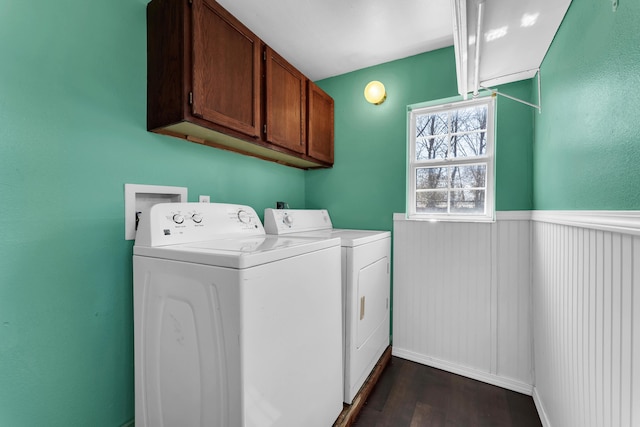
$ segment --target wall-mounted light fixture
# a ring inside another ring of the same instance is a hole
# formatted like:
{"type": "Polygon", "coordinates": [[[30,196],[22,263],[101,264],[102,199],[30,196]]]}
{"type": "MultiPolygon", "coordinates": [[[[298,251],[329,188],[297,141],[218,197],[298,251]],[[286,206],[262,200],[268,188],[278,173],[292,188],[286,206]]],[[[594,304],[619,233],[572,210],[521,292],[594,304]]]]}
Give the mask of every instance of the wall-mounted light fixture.
{"type": "Polygon", "coordinates": [[[364,90],[364,94],[365,98],[368,102],[373,104],[378,105],[384,102],[386,98],[386,91],[384,86],[381,82],[377,81],[370,81],[366,86],[364,90]]]}

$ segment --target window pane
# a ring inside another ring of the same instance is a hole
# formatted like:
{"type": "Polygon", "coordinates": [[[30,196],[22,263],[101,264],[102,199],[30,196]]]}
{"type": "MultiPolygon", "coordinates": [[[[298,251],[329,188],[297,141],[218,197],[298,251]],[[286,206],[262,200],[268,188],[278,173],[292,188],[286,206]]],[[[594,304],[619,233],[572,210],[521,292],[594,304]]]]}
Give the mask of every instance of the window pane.
{"type": "Polygon", "coordinates": [[[465,132],[481,130],[485,130],[487,127],[487,105],[482,105],[480,106],[470,107],[456,110],[451,113],[452,128],[452,132],[465,132]]]}
{"type": "Polygon", "coordinates": [[[439,136],[437,137],[424,137],[416,138],[416,160],[442,159],[446,158],[447,148],[447,136],[439,136]]]}
{"type": "Polygon", "coordinates": [[[421,191],[416,193],[416,212],[421,213],[447,213],[448,195],[448,191],[436,191],[432,190],[430,191],[421,191]]]}
{"type": "Polygon", "coordinates": [[[451,148],[449,157],[472,157],[486,154],[486,132],[478,132],[476,133],[458,135],[452,135],[451,148]]]}
{"type": "Polygon", "coordinates": [[[468,133],[460,135],[451,135],[451,149],[449,157],[471,157],[483,155],[487,153],[487,136],[485,132],[477,132],[473,133],[468,133]]]}
{"type": "Polygon", "coordinates": [[[486,164],[479,164],[475,165],[451,166],[451,187],[454,189],[481,188],[485,188],[486,178],[486,164]]]}
{"type": "Polygon", "coordinates": [[[448,113],[443,111],[442,113],[426,114],[416,116],[416,137],[425,137],[437,135],[446,135],[448,131],[447,121],[448,113]]]}
{"type": "Polygon", "coordinates": [[[459,190],[450,192],[450,212],[458,214],[483,214],[485,210],[485,190],[459,190]]]}
{"type": "Polygon", "coordinates": [[[448,167],[434,167],[430,168],[416,168],[416,190],[425,189],[448,188],[448,167]]]}

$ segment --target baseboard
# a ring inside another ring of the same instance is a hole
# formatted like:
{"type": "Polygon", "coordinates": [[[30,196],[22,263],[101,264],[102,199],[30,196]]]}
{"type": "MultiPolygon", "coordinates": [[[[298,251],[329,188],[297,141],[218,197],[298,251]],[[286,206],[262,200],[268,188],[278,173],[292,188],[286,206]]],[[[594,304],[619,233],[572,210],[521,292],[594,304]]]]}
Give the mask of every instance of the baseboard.
{"type": "Polygon", "coordinates": [[[487,372],[442,360],[395,347],[393,347],[392,354],[398,357],[428,366],[443,370],[500,387],[513,391],[531,396],[533,391],[533,385],[509,378],[498,376],[487,372]]]}
{"type": "Polygon", "coordinates": [[[540,419],[543,427],[551,427],[551,424],[545,411],[541,400],[536,387],[534,387],[532,396],[540,419]]]}

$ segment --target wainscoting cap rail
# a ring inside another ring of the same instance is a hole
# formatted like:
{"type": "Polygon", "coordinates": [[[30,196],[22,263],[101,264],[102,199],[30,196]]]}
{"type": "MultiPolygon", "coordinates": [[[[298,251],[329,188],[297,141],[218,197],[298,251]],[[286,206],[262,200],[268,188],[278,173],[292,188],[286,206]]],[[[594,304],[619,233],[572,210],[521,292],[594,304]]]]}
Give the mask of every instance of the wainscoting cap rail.
{"type": "MultiPolygon", "coordinates": [[[[511,220],[524,221],[531,220],[532,211],[528,210],[521,211],[495,211],[496,220],[511,220]]],[[[442,219],[416,218],[408,218],[408,215],[405,213],[393,213],[393,221],[423,221],[440,222],[438,221],[447,222],[464,222],[464,218],[456,218],[456,220],[442,219]]],[[[475,220],[471,222],[493,222],[491,221],[479,221],[475,220]]]]}
{"type": "Polygon", "coordinates": [[[537,210],[532,212],[532,220],[536,221],[594,229],[636,235],[640,235],[640,211],[541,211],[537,210]]]}

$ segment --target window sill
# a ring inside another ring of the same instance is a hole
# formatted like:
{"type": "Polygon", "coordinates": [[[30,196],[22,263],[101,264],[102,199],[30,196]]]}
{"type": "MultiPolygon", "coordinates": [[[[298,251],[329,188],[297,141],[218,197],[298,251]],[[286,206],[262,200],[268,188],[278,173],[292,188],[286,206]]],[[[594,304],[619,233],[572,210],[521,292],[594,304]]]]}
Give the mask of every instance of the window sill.
{"type": "Polygon", "coordinates": [[[447,222],[470,223],[491,223],[495,222],[495,217],[478,216],[474,217],[468,216],[452,216],[448,217],[434,216],[414,216],[410,217],[407,213],[393,213],[393,221],[405,221],[428,222],[447,222]]]}

